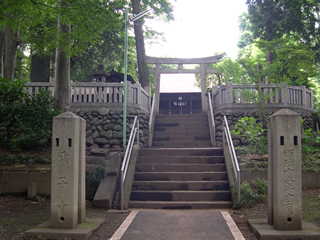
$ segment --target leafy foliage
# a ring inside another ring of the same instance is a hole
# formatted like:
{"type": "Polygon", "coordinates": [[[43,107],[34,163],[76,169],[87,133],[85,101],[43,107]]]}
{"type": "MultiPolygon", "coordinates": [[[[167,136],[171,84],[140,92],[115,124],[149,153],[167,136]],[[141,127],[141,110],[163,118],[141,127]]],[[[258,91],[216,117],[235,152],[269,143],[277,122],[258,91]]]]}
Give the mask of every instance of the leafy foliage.
{"type": "Polygon", "coordinates": [[[253,34],[251,30],[251,21],[250,23],[248,12],[243,12],[238,18],[238,22],[239,26],[240,34],[239,40],[237,45],[240,49],[253,43],[254,39],[253,38],[253,34]]]}
{"type": "Polygon", "coordinates": [[[267,152],[267,146],[268,148],[267,140],[266,129],[264,129],[261,123],[257,123],[257,120],[253,117],[242,117],[235,126],[235,129],[230,131],[233,136],[238,137],[242,140],[242,141],[247,143],[247,147],[251,150],[251,154],[266,154],[267,152]]]}
{"type": "Polygon", "coordinates": [[[1,15],[4,16],[0,24],[0,26],[8,26],[16,31],[19,30],[23,41],[29,43],[34,51],[41,53],[45,52],[49,54],[54,51],[57,47],[62,48],[69,56],[78,54],[86,49],[86,43],[90,42],[92,44],[96,43],[100,37],[99,34],[108,29],[118,29],[121,25],[120,19],[116,18],[110,7],[109,2],[102,2],[98,0],[64,0],[68,6],[60,6],[60,1],[56,0],[43,1],[45,0],[29,1],[12,0],[14,1],[5,1],[0,6],[1,15]],[[68,24],[72,25],[72,31],[67,34],[58,34],[57,21],[57,16],[63,16],[61,20],[63,24],[68,24]]]}
{"type": "Polygon", "coordinates": [[[315,52],[309,50],[307,45],[303,43],[299,42],[297,38],[289,37],[285,37],[277,39],[267,42],[269,41],[260,40],[256,41],[258,48],[265,52],[273,52],[273,60],[271,65],[266,63],[262,65],[262,74],[268,77],[268,81],[272,83],[278,83],[285,82],[291,85],[304,85],[308,88],[311,87],[310,83],[309,78],[317,76],[318,72],[317,68],[314,64],[315,56],[315,52]]]}
{"type": "Polygon", "coordinates": [[[0,78],[0,110],[2,114],[0,116],[0,130],[1,128],[0,136],[2,140],[2,147],[9,147],[15,150],[30,149],[45,145],[50,141],[52,133],[52,118],[59,113],[55,110],[53,110],[53,99],[47,91],[41,90],[39,94],[31,95],[27,94],[23,91],[24,83],[23,81],[17,81],[11,82],[5,78],[0,78]]]}
{"type": "Polygon", "coordinates": [[[314,131],[310,128],[304,131],[303,141],[307,144],[315,147],[319,147],[320,145],[320,132],[316,131],[314,131]]]}
{"type": "Polygon", "coordinates": [[[302,171],[305,172],[316,172],[320,171],[320,150],[318,146],[303,144],[301,149],[302,151],[302,171]]]}
{"type": "Polygon", "coordinates": [[[236,201],[237,190],[235,187],[231,189],[232,194],[234,199],[233,208],[247,208],[252,207],[259,203],[264,202],[267,198],[267,182],[263,180],[257,179],[252,187],[247,181],[246,181],[241,184],[240,187],[240,193],[241,197],[240,202],[236,201]]]}
{"type": "MultiPolygon", "coordinates": [[[[220,84],[225,84],[229,82],[230,81],[235,84],[241,84],[244,79],[245,72],[241,65],[237,61],[233,61],[230,57],[225,56],[220,62],[213,64],[207,64],[206,66],[207,68],[216,69],[218,73],[214,74],[207,74],[206,76],[207,86],[211,86],[214,85],[216,86],[220,84]]],[[[196,74],[196,81],[195,85],[199,87],[201,86],[200,74],[196,74]]]]}

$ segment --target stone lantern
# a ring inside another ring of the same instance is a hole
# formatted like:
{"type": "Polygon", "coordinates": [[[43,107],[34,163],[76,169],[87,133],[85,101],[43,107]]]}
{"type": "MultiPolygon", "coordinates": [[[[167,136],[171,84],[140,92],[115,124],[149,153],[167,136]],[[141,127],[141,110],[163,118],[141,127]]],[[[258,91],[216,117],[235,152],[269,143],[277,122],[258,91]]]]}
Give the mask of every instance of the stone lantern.
{"type": "Polygon", "coordinates": [[[102,64],[101,63],[98,67],[98,71],[97,69],[92,75],[96,80],[96,82],[106,82],[106,78],[110,76],[110,74],[104,70],[104,65],[102,64]]]}

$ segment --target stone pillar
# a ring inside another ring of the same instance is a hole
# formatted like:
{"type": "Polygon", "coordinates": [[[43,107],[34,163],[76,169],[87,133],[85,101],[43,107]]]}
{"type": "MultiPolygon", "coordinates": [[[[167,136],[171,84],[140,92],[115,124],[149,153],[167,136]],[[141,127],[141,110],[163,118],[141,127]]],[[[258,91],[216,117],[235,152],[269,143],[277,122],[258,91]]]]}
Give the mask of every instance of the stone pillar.
{"type": "Polygon", "coordinates": [[[83,158],[81,163],[79,162],[80,154],[81,152],[83,155],[83,144],[85,131],[82,132],[85,126],[85,122],[76,115],[70,112],[66,112],[53,118],[52,151],[51,187],[51,228],[60,229],[75,229],[79,220],[79,210],[83,216],[83,194],[85,186],[83,184],[84,180],[83,169],[84,171],[83,158]],[[81,169],[81,173],[79,173],[79,169],[81,169]]]}
{"type": "Polygon", "coordinates": [[[28,197],[29,199],[34,198],[37,194],[37,183],[35,182],[29,182],[28,185],[28,197]]]}
{"type": "Polygon", "coordinates": [[[268,118],[268,194],[268,224],[273,225],[275,230],[302,230],[302,212],[301,167],[301,133],[300,116],[299,114],[287,109],[281,109],[268,118]]]}
{"type": "Polygon", "coordinates": [[[85,209],[86,209],[85,205],[86,201],[85,184],[85,180],[86,154],[86,120],[78,116],[80,123],[79,152],[79,183],[78,192],[79,196],[78,201],[78,223],[81,223],[80,224],[85,222],[85,209]]]}
{"type": "Polygon", "coordinates": [[[159,113],[160,94],[160,70],[161,64],[157,63],[156,66],[155,80],[155,84],[154,91],[156,100],[155,105],[156,103],[155,108],[155,112],[158,113],[159,113]]]}
{"type": "Polygon", "coordinates": [[[206,72],[205,63],[201,63],[200,65],[200,69],[201,85],[201,98],[202,108],[202,112],[207,112],[207,97],[206,95],[207,91],[206,76],[206,72]]]}

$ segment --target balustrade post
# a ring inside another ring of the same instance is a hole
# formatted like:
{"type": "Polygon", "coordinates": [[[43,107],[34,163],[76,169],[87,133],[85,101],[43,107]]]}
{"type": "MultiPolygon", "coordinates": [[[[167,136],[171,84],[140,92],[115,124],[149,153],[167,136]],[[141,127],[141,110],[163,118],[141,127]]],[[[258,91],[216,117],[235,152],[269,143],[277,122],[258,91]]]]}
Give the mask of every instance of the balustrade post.
{"type": "Polygon", "coordinates": [[[288,102],[288,93],[287,84],[283,82],[280,84],[281,88],[280,92],[281,100],[280,102],[283,103],[287,104],[288,102]]]}
{"type": "Polygon", "coordinates": [[[148,109],[150,112],[151,108],[151,90],[150,86],[145,86],[144,90],[145,88],[145,90],[148,94],[148,109]]]}
{"type": "Polygon", "coordinates": [[[302,96],[301,102],[302,106],[307,106],[306,92],[306,88],[303,84],[302,86],[300,86],[302,91],[302,95],[301,98],[302,96]]]}
{"type": "Polygon", "coordinates": [[[135,84],[138,85],[137,88],[137,104],[140,105],[142,104],[141,99],[142,92],[141,91],[141,84],[135,84]]]}
{"type": "Polygon", "coordinates": [[[133,90],[132,92],[132,84],[129,82],[127,82],[127,103],[133,103],[133,100],[134,96],[132,94],[133,90]]]}
{"type": "Polygon", "coordinates": [[[226,85],[226,93],[227,97],[226,102],[228,104],[232,104],[233,102],[233,87],[232,83],[228,82],[226,85]]]}
{"type": "Polygon", "coordinates": [[[214,97],[214,92],[215,94],[218,89],[218,86],[212,86],[212,91],[211,89],[212,96],[211,94],[212,98],[211,100],[212,102],[211,103],[213,108],[213,112],[215,110],[214,97]]]}

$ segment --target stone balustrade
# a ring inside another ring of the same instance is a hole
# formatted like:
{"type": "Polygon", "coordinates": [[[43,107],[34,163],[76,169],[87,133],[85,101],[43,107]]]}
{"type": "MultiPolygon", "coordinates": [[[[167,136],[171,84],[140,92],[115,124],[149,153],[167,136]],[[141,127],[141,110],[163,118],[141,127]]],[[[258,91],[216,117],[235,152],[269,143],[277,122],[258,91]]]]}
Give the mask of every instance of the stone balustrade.
{"type": "MultiPolygon", "coordinates": [[[[105,107],[110,108],[114,107],[119,108],[123,106],[123,83],[98,83],[76,82],[71,84],[72,87],[71,92],[70,107],[105,107]]],[[[134,84],[128,83],[127,92],[127,107],[139,109],[144,111],[149,112],[149,94],[143,89],[139,83],[134,84]]],[[[54,93],[54,83],[47,83],[43,82],[39,83],[34,82],[30,83],[25,83],[25,92],[30,93],[38,93],[40,89],[49,89],[53,97],[54,93]]]]}
{"type": "Polygon", "coordinates": [[[304,110],[313,111],[313,95],[312,90],[304,88],[306,86],[288,86],[284,83],[278,84],[262,84],[258,85],[252,84],[237,84],[227,83],[227,84],[212,88],[212,101],[214,112],[222,111],[228,109],[237,109],[237,111],[241,110],[257,108],[258,98],[262,99],[259,104],[263,103],[265,109],[272,108],[274,109],[289,108],[295,111],[304,110]]]}
{"type": "MultiPolygon", "coordinates": [[[[250,84],[237,84],[227,83],[226,85],[222,85],[212,88],[212,104],[215,118],[216,132],[216,146],[222,146],[222,120],[223,116],[227,117],[230,130],[233,130],[240,119],[244,117],[255,117],[259,122],[262,113],[266,118],[278,110],[287,108],[300,114],[303,121],[303,128],[305,129],[312,128],[313,124],[312,116],[313,108],[313,97],[312,90],[306,89],[305,86],[288,86],[284,83],[280,84],[262,84],[258,85],[250,84]]],[[[246,140],[233,136],[233,142],[234,146],[241,146],[247,144],[246,140]]]]}

